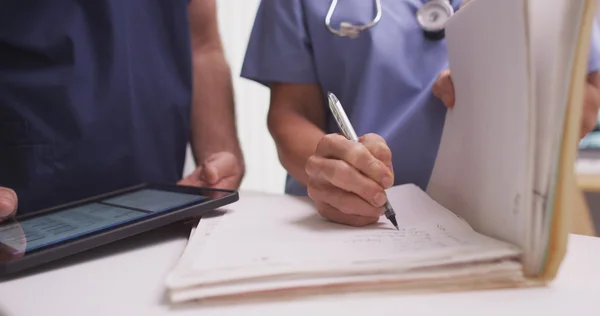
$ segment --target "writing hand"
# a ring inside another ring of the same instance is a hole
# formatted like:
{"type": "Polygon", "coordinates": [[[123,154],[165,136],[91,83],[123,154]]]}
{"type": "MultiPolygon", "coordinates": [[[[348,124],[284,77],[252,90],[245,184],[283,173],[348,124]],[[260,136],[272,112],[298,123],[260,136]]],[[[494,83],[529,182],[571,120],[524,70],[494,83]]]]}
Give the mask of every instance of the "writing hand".
{"type": "Polygon", "coordinates": [[[381,136],[374,134],[367,134],[360,138],[358,142],[351,141],[338,134],[330,134],[323,137],[318,144],[315,153],[306,161],[305,170],[309,178],[307,189],[309,195],[316,205],[318,212],[324,217],[338,223],[354,226],[364,226],[377,222],[382,213],[382,207],[386,201],[385,190],[393,185],[394,181],[391,152],[385,141],[381,136]]]}

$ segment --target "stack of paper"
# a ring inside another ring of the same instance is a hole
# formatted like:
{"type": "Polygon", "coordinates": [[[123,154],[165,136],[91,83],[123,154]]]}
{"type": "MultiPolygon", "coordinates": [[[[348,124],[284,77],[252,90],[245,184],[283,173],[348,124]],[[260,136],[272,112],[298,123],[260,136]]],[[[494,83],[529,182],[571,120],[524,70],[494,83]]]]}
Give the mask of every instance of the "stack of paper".
{"type": "Polygon", "coordinates": [[[392,282],[397,289],[443,289],[445,284],[455,287],[484,281],[487,288],[501,284],[522,282],[521,267],[517,261],[520,251],[512,245],[478,234],[464,221],[436,203],[415,185],[405,185],[389,189],[388,194],[400,220],[400,231],[396,231],[384,218],[376,225],[365,228],[353,228],[329,222],[316,214],[311,203],[307,199],[276,195],[241,196],[243,208],[234,207],[222,216],[202,219],[191,239],[178,265],[168,277],[167,284],[172,302],[196,299],[277,291],[281,292],[324,287],[343,289],[350,286],[355,290],[358,284],[365,286],[376,284],[381,287],[392,282]]]}

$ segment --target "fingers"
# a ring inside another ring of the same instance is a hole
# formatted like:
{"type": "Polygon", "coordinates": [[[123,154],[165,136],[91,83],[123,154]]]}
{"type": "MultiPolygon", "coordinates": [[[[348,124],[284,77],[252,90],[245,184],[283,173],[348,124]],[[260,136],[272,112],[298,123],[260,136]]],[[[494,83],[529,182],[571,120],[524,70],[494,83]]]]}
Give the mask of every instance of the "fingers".
{"type": "Polygon", "coordinates": [[[318,177],[311,177],[307,189],[309,196],[315,201],[319,201],[324,202],[336,208],[342,212],[348,214],[368,216],[381,216],[381,207],[386,203],[386,196],[383,189],[375,184],[371,185],[360,183],[356,183],[340,185],[336,182],[330,182],[318,177]],[[355,191],[348,190],[348,186],[355,191]]]}
{"type": "Polygon", "coordinates": [[[193,186],[201,187],[206,185],[203,179],[203,174],[202,167],[198,167],[190,174],[183,179],[178,182],[178,185],[193,186]]]}
{"type": "MultiPolygon", "coordinates": [[[[327,214],[332,214],[331,210],[332,208],[336,210],[336,218],[344,216],[373,218],[378,219],[382,214],[382,208],[373,206],[356,195],[348,192],[329,184],[317,183],[310,183],[307,187],[307,192],[310,198],[319,204],[327,205],[327,214]]],[[[332,220],[337,221],[336,219],[325,216],[332,220]]]]}
{"type": "Polygon", "coordinates": [[[453,83],[451,79],[450,72],[449,68],[441,71],[432,88],[432,91],[435,96],[442,100],[446,107],[453,108],[455,104],[455,95],[453,83]]]}
{"type": "Polygon", "coordinates": [[[13,190],[6,188],[0,187],[0,221],[3,219],[14,215],[17,209],[18,205],[18,201],[17,194],[13,190]]]}
{"type": "Polygon", "coordinates": [[[360,227],[366,226],[377,222],[380,216],[364,216],[344,214],[335,208],[329,205],[322,203],[317,202],[316,204],[319,214],[325,218],[338,223],[351,226],[360,227]]]}
{"type": "Polygon", "coordinates": [[[359,141],[364,145],[375,158],[384,163],[390,170],[391,175],[393,181],[393,171],[392,156],[391,151],[383,137],[374,133],[370,133],[360,137],[359,141]]]}
{"type": "Polygon", "coordinates": [[[353,193],[372,205],[374,207],[380,207],[385,204],[386,198],[384,188],[371,179],[365,176],[345,162],[341,160],[328,159],[317,156],[311,156],[307,162],[306,171],[313,184],[321,190],[327,183],[346,192],[353,193]]]}
{"type": "Polygon", "coordinates": [[[582,138],[590,132],[596,127],[598,120],[598,113],[600,106],[600,75],[596,72],[595,72],[588,75],[587,82],[584,94],[584,102],[583,106],[580,137],[582,138]]]}
{"type": "MultiPolygon", "coordinates": [[[[335,134],[330,134],[322,138],[318,145],[314,156],[317,156],[332,159],[337,159],[345,161],[350,166],[374,181],[378,184],[385,188],[390,187],[393,183],[393,177],[392,170],[386,166],[383,162],[374,157],[368,149],[361,143],[348,140],[342,136],[335,134]]],[[[329,171],[341,177],[348,169],[340,171],[329,171]]],[[[338,164],[337,167],[344,168],[342,165],[338,164]]],[[[307,170],[308,174],[312,170],[307,170]]]]}

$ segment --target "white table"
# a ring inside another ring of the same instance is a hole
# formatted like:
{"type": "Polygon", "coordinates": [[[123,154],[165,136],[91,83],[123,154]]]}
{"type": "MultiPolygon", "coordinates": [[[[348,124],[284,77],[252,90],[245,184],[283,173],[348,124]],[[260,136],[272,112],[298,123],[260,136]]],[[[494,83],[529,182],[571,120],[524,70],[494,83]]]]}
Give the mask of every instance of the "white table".
{"type": "Polygon", "coordinates": [[[104,247],[92,254],[86,254],[18,278],[0,283],[0,316],[61,315],[88,316],[123,315],[141,316],[176,315],[308,315],[312,314],[353,315],[506,315],[600,315],[600,238],[572,236],[569,245],[569,252],[557,280],[547,288],[405,296],[395,295],[391,293],[317,297],[285,302],[251,303],[223,306],[209,306],[196,304],[180,308],[170,307],[165,298],[163,283],[165,277],[185,246],[189,229],[180,225],[170,227],[125,241],[117,245],[104,247]]]}

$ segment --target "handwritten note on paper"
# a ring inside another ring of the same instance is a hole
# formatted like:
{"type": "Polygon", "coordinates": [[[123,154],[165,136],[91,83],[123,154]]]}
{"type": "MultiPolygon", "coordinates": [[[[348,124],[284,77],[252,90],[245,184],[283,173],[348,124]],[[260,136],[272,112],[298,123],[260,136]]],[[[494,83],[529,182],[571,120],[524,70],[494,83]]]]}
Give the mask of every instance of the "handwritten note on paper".
{"type": "Polygon", "coordinates": [[[429,199],[427,195],[415,186],[399,186],[388,191],[389,199],[396,211],[401,231],[396,231],[383,216],[378,224],[362,228],[350,227],[330,222],[317,215],[311,204],[305,200],[276,196],[271,199],[256,200],[256,205],[247,200],[248,210],[244,211],[237,210],[224,215],[202,248],[198,251],[194,264],[196,270],[227,270],[230,275],[233,269],[242,274],[252,270],[297,272],[316,266],[329,265],[339,267],[365,261],[429,260],[433,258],[461,253],[477,254],[510,249],[516,253],[511,246],[478,234],[461,220],[429,199]]]}
{"type": "Polygon", "coordinates": [[[438,229],[431,232],[423,228],[408,227],[404,227],[397,231],[366,232],[352,236],[348,239],[343,241],[344,244],[349,244],[355,247],[363,245],[384,244],[388,243],[393,247],[394,251],[400,252],[413,251],[422,251],[459,246],[468,246],[470,242],[466,239],[454,235],[444,230],[442,225],[438,224],[434,226],[438,229]]]}

